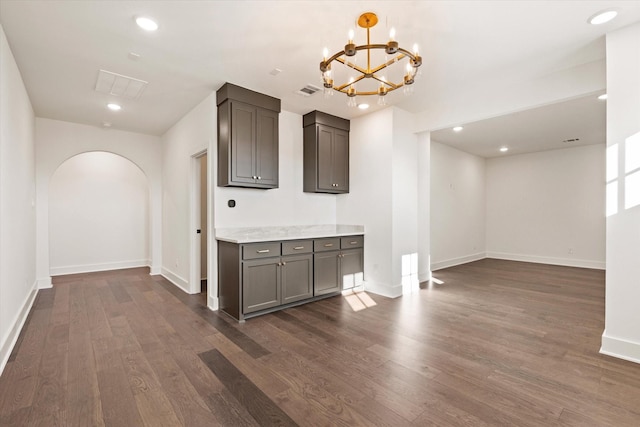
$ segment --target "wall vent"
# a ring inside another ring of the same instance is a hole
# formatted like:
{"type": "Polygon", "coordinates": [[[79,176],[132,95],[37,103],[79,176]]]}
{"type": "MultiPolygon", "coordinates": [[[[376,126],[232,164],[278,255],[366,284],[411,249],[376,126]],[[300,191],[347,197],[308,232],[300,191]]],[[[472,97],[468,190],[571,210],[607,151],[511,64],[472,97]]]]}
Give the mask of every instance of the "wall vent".
{"type": "Polygon", "coordinates": [[[306,86],[299,90],[294,93],[296,93],[300,95],[308,97],[314,94],[320,90],[320,88],[316,86],[309,84],[306,85],[306,86]]]}
{"type": "Polygon", "coordinates": [[[103,70],[100,70],[97,79],[95,89],[98,92],[130,99],[138,99],[144,90],[148,82],[119,74],[103,70]]]}

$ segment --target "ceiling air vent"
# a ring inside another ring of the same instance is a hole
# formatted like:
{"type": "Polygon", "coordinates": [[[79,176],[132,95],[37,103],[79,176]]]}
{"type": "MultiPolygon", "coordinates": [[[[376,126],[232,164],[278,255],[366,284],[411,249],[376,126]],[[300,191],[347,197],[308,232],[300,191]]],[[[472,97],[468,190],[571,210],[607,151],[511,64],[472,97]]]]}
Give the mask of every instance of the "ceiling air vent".
{"type": "Polygon", "coordinates": [[[309,84],[306,85],[306,86],[299,90],[294,93],[296,93],[300,95],[308,97],[314,94],[320,90],[320,88],[316,86],[309,84]]]}
{"type": "Polygon", "coordinates": [[[141,95],[148,82],[119,74],[103,70],[100,70],[97,79],[95,89],[98,92],[130,99],[138,99],[141,95]]]}
{"type": "Polygon", "coordinates": [[[577,138],[571,138],[573,139],[568,139],[561,141],[564,143],[570,143],[577,142],[581,139],[577,138]]]}

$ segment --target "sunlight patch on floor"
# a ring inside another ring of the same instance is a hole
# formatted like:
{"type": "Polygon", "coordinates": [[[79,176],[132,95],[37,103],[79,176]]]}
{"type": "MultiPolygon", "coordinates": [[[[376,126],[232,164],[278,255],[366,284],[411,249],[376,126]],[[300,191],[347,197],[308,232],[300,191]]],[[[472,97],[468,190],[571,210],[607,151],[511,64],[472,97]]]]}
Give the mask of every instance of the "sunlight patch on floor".
{"type": "Polygon", "coordinates": [[[363,310],[367,308],[372,307],[377,305],[375,301],[367,294],[364,292],[355,292],[345,296],[346,301],[348,302],[351,307],[355,312],[363,310]]]}

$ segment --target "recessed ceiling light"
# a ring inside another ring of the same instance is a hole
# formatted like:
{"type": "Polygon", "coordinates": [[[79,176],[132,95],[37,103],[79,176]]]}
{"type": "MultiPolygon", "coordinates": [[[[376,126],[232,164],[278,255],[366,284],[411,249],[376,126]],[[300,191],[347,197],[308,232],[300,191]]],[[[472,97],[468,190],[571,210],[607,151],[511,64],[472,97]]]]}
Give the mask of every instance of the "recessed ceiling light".
{"type": "Polygon", "coordinates": [[[359,104],[358,103],[358,108],[362,110],[365,110],[369,108],[369,104],[363,103],[359,104]]]}
{"type": "Polygon", "coordinates": [[[454,133],[455,132],[459,132],[463,130],[463,127],[461,126],[457,126],[453,128],[454,133]]]}
{"type": "Polygon", "coordinates": [[[108,105],[107,103],[107,108],[108,108],[113,111],[117,111],[121,110],[122,107],[120,105],[113,103],[109,103],[108,105]]]}
{"type": "Polygon", "coordinates": [[[606,93],[604,94],[603,94],[599,96],[598,97],[599,100],[607,100],[608,96],[606,93]]]}
{"type": "Polygon", "coordinates": [[[137,17],[136,16],[135,21],[138,26],[146,31],[155,31],[158,29],[158,25],[153,19],[146,17],[137,17]]]}
{"type": "Polygon", "coordinates": [[[504,146],[500,148],[499,151],[502,152],[506,152],[510,149],[508,147],[504,146]]]}
{"type": "Polygon", "coordinates": [[[589,23],[593,25],[599,25],[608,22],[617,16],[618,12],[615,10],[604,10],[606,11],[601,11],[591,16],[588,20],[589,23]]]}

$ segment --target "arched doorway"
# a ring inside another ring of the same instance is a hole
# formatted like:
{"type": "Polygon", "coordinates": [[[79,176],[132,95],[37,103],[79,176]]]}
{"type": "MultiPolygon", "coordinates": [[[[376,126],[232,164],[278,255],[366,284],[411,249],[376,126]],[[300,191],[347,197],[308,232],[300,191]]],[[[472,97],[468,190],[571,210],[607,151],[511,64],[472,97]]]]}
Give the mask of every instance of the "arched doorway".
{"type": "Polygon", "coordinates": [[[85,272],[144,266],[150,265],[150,219],[149,184],[146,175],[135,163],[119,155],[102,151],[80,153],[68,159],[59,166],[51,178],[49,189],[49,222],[50,272],[52,276],[85,272]]]}

